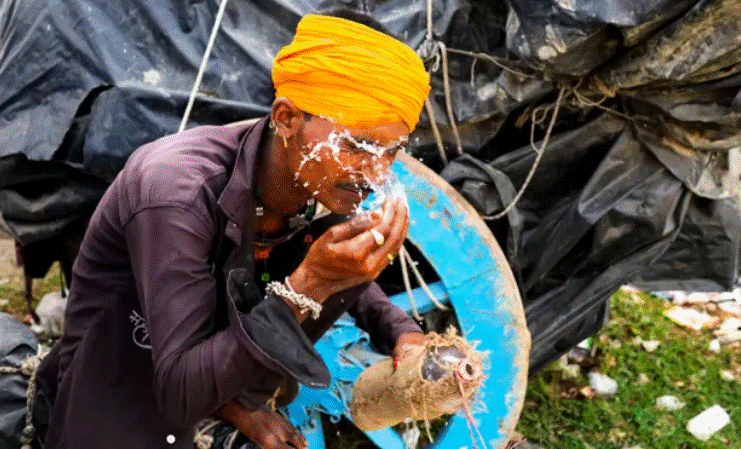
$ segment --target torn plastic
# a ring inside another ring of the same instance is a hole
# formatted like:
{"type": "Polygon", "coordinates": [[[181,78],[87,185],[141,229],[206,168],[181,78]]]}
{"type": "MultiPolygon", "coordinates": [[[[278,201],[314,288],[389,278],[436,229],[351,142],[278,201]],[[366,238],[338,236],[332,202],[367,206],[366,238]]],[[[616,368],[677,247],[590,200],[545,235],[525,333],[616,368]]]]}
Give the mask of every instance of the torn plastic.
{"type": "Polygon", "coordinates": [[[609,60],[625,45],[632,45],[694,4],[698,0],[655,0],[638,2],[630,0],[605,1],[585,0],[513,0],[507,23],[507,46],[510,51],[541,69],[567,75],[582,76],[609,60]]]}

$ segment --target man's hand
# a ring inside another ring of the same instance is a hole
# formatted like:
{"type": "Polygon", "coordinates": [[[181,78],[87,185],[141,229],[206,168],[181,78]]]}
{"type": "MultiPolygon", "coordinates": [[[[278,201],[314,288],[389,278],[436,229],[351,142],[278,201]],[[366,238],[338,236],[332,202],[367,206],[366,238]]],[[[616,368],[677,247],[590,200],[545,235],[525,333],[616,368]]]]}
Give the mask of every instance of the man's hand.
{"type": "Polygon", "coordinates": [[[386,200],[380,215],[371,213],[334,226],[328,230],[312,244],[305,258],[297,269],[290,277],[290,281],[295,291],[306,295],[320,302],[324,301],[329,295],[366,282],[373,281],[398,253],[406,237],[409,223],[408,211],[404,200],[386,200]]]}
{"type": "Polygon", "coordinates": [[[393,351],[393,355],[395,363],[394,364],[396,367],[397,362],[403,355],[409,346],[414,345],[424,345],[427,341],[427,336],[421,333],[417,332],[408,332],[400,335],[397,339],[395,347],[393,351]]]}
{"type": "Polygon", "coordinates": [[[279,414],[265,409],[260,409],[249,411],[233,401],[229,401],[216,413],[230,422],[242,433],[262,449],[307,449],[308,443],[304,436],[289,422],[279,414]]]}

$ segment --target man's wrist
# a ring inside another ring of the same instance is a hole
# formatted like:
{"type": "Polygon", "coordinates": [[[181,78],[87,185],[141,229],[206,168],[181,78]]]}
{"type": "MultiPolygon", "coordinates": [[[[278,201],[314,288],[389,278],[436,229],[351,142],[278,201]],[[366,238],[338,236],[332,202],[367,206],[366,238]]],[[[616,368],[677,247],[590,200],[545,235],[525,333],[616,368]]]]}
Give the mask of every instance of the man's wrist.
{"type": "Polygon", "coordinates": [[[319,280],[300,266],[289,276],[289,281],[294,291],[309,297],[321,304],[326,300],[329,295],[329,289],[326,283],[319,280]]]}

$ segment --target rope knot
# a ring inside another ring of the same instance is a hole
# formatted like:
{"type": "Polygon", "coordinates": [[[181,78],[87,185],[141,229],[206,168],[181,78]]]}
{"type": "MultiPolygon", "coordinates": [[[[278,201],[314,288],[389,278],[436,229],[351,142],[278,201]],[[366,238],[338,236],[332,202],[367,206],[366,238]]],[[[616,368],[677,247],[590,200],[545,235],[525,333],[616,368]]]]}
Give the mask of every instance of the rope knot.
{"type": "Polygon", "coordinates": [[[30,377],[37,371],[41,363],[42,357],[36,356],[32,356],[25,360],[20,367],[20,370],[25,376],[30,377]]]}

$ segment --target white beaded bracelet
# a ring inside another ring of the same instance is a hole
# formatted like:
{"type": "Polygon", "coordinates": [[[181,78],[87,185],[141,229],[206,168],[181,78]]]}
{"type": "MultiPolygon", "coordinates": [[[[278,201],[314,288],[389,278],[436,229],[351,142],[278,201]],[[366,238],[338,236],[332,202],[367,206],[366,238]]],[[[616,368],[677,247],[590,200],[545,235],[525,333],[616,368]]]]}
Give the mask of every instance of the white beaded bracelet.
{"type": "Polygon", "coordinates": [[[266,293],[280,296],[288,300],[299,307],[302,313],[311,310],[313,320],[318,318],[322,310],[322,305],[313,299],[305,295],[295,292],[290,284],[288,276],[286,277],[283,284],[277,281],[269,282],[266,287],[266,293]]]}

